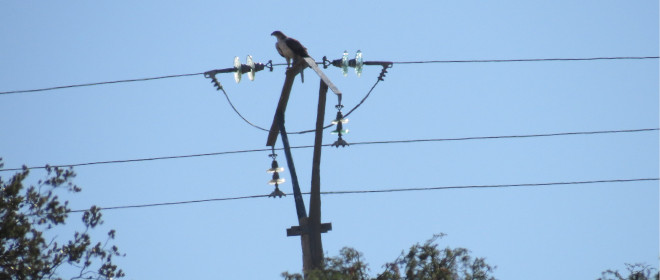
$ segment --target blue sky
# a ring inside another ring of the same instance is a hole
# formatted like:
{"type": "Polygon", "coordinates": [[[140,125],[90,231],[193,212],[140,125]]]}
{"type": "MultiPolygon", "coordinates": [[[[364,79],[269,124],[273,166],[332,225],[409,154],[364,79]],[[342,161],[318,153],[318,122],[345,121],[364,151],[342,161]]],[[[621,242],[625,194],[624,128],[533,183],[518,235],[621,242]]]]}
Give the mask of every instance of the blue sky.
{"type": "MultiPolygon", "coordinates": [[[[277,29],[301,41],[315,60],[340,58],[342,52],[362,50],[365,60],[403,61],[658,56],[658,1],[359,1],[262,3],[199,1],[26,2],[4,1],[0,5],[0,91],[7,91],[198,72],[231,67],[234,56],[252,55],[256,61],[282,63],[269,33],[277,29]]],[[[323,235],[324,249],[331,256],[347,245],[362,251],[374,274],[403,250],[438,233],[446,233],[439,246],[464,247],[498,267],[494,275],[501,279],[595,279],[606,269],[623,269],[625,263],[644,262],[658,267],[658,181],[646,182],[322,196],[323,222],[332,222],[333,230],[323,235]]],[[[658,128],[658,59],[563,62],[396,64],[360,108],[349,117],[347,142],[512,135],[651,128],[658,128]]],[[[266,148],[266,134],[245,124],[203,75],[197,76],[29,93],[0,95],[0,154],[7,168],[143,158],[266,148]]],[[[658,177],[658,132],[376,145],[356,145],[342,149],[324,148],[321,168],[323,191],[583,181],[658,177]]],[[[254,199],[104,211],[106,229],[117,229],[117,245],[128,255],[119,261],[130,279],[279,279],[280,272],[301,270],[300,239],[285,236],[285,229],[297,223],[292,196],[281,199],[254,199]]],[[[227,155],[77,167],[77,182],[84,192],[68,198],[73,209],[269,194],[268,151],[227,155]]],[[[284,67],[276,67],[273,72],[261,71],[252,83],[246,77],[237,85],[230,74],[217,76],[236,106],[249,121],[269,128],[284,78],[284,67]]],[[[287,111],[287,128],[290,132],[314,127],[319,79],[308,69],[304,85],[296,79],[287,111]]],[[[343,102],[349,109],[359,102],[376,80],[381,67],[366,67],[360,79],[351,73],[345,78],[336,67],[325,72],[344,93],[343,102]]],[[[295,149],[293,154],[303,192],[309,189],[312,149],[295,149]]],[[[290,135],[293,146],[313,144],[313,135],[290,135]]],[[[334,96],[329,94],[326,119],[335,117],[334,96]]],[[[289,181],[280,187],[286,192],[292,192],[288,171],[282,174],[289,181]]],[[[337,140],[326,131],[324,144],[337,140]]],[[[36,169],[31,179],[35,181],[44,174],[36,169]]],[[[60,235],[77,226],[73,221],[60,235]]]]}

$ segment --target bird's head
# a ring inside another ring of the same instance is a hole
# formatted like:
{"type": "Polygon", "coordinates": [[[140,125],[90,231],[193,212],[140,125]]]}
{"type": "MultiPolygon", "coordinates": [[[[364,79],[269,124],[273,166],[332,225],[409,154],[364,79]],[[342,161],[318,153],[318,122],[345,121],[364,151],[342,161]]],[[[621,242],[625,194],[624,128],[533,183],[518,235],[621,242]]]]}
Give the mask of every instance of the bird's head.
{"type": "Polygon", "coordinates": [[[281,31],[275,31],[271,33],[271,36],[274,36],[279,39],[284,39],[286,38],[286,34],[285,36],[281,31]]]}

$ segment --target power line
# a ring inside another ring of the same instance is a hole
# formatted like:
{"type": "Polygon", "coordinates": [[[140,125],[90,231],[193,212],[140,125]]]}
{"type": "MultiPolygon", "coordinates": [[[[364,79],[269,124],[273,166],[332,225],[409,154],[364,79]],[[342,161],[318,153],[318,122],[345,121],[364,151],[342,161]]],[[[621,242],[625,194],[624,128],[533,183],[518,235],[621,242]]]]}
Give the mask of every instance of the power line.
{"type": "MultiPolygon", "coordinates": [[[[474,185],[450,186],[430,187],[408,188],[383,189],[371,190],[335,191],[321,192],[322,195],[335,195],[358,194],[389,193],[398,192],[424,191],[458,189],[473,189],[496,188],[527,187],[547,187],[552,186],[575,185],[595,184],[604,183],[622,183],[633,182],[656,181],[660,180],[660,178],[639,178],[637,179],[621,179],[601,180],[579,181],[555,182],[535,183],[513,184],[474,185]]],[[[223,201],[251,199],[269,197],[269,195],[253,195],[246,196],[219,198],[198,200],[158,203],[119,206],[105,207],[100,207],[101,210],[111,210],[165,206],[212,202],[223,201]]],[[[75,213],[87,211],[88,210],[73,210],[68,213],[75,213]]],[[[292,192],[285,195],[292,195],[292,192]]],[[[308,195],[308,192],[303,194],[308,195]]]]}
{"type": "Polygon", "coordinates": [[[597,131],[575,132],[568,132],[554,133],[540,134],[518,135],[494,136],[463,137],[461,138],[447,138],[425,139],[402,140],[380,141],[370,141],[354,143],[350,145],[359,145],[382,144],[396,144],[407,143],[430,142],[458,141],[477,140],[506,139],[524,138],[547,137],[560,136],[583,135],[605,134],[622,133],[631,133],[655,131],[660,130],[659,128],[648,128],[646,129],[616,130],[597,131]]]}
{"type": "MultiPolygon", "coordinates": [[[[174,202],[158,203],[147,204],[133,205],[122,206],[106,207],[102,207],[99,209],[104,210],[128,209],[131,208],[141,208],[161,206],[166,206],[186,204],[200,203],[209,202],[221,201],[236,200],[250,199],[257,198],[268,197],[268,195],[253,195],[251,196],[246,196],[234,197],[222,198],[208,199],[185,201],[174,202]]],[[[68,213],[84,212],[88,210],[73,210],[68,213]]]]}
{"type": "Polygon", "coordinates": [[[199,73],[180,74],[161,76],[144,78],[120,80],[101,82],[90,83],[60,86],[44,88],[24,90],[6,91],[0,93],[1,94],[28,93],[53,90],[71,88],[93,86],[111,84],[119,83],[136,82],[154,80],[172,78],[185,77],[190,76],[201,75],[205,73],[203,72],[199,73]]]}
{"type": "Polygon", "coordinates": [[[478,60],[438,60],[416,61],[408,61],[392,62],[395,64],[415,64],[438,63],[490,63],[513,62],[540,62],[563,61],[563,62],[570,61],[584,61],[607,60],[633,60],[654,59],[658,59],[658,56],[646,56],[642,57],[603,57],[581,58],[550,58],[528,59],[500,59],[478,60]]]}
{"type": "MultiPolygon", "coordinates": [[[[436,60],[414,61],[405,61],[391,62],[394,64],[416,64],[439,63],[494,63],[517,62],[549,62],[553,61],[557,62],[562,61],[566,62],[571,61],[583,61],[606,60],[633,60],[656,59],[660,58],[657,56],[630,56],[626,57],[603,57],[581,58],[543,58],[521,59],[499,59],[477,60],[436,60]]],[[[172,78],[184,77],[191,76],[202,75],[206,72],[199,72],[201,73],[178,74],[144,78],[119,80],[111,81],[90,83],[69,85],[43,88],[23,90],[6,91],[0,92],[0,95],[7,94],[25,93],[46,91],[71,88],[93,86],[119,83],[136,82],[172,78]]],[[[287,64],[281,63],[273,64],[273,66],[282,66],[287,64]]],[[[318,64],[322,64],[322,62],[317,62],[318,64]]]]}
{"type": "MultiPolygon", "coordinates": [[[[75,167],[93,165],[110,164],[125,163],[138,162],[160,160],[175,159],[188,158],[208,156],[213,156],[230,154],[234,154],[255,152],[272,151],[269,147],[268,149],[263,149],[241,150],[220,152],[208,153],[196,154],[184,155],[172,156],[168,156],[145,158],[133,159],[121,160],[99,161],[94,162],[80,163],[64,165],[49,165],[52,167],[75,167]]],[[[24,169],[22,168],[8,168],[6,169],[0,169],[0,172],[5,171],[19,171],[24,169]]],[[[32,167],[26,167],[29,169],[45,169],[45,166],[34,166],[32,167]]],[[[312,146],[302,146],[299,148],[307,148],[312,146]]]]}
{"type": "Polygon", "coordinates": [[[619,183],[630,182],[653,181],[658,181],[660,178],[642,178],[638,179],[624,179],[602,180],[583,181],[563,182],[537,183],[513,184],[483,185],[450,186],[440,187],[403,188],[392,189],[372,190],[344,191],[337,191],[325,192],[322,194],[355,194],[378,193],[403,192],[414,191],[444,190],[449,189],[464,189],[487,188],[497,188],[520,187],[539,187],[548,186],[571,185],[606,183],[619,183]]]}
{"type": "Polygon", "coordinates": [[[269,132],[269,129],[264,128],[251,122],[244,117],[238,110],[234,105],[226,91],[225,91],[223,87],[218,88],[224,95],[227,101],[236,114],[245,122],[249,125],[257,129],[264,131],[269,132]]]}
{"type": "MultiPolygon", "coordinates": [[[[645,128],[643,129],[612,130],[574,132],[567,132],[540,134],[514,135],[492,136],[485,136],[450,138],[415,139],[405,140],[366,141],[360,142],[352,142],[350,146],[362,145],[385,144],[398,144],[411,143],[434,142],[462,141],[481,140],[508,139],[566,136],[587,135],[611,134],[626,133],[635,133],[656,131],[660,130],[660,128],[645,128]]],[[[256,152],[270,152],[271,148],[263,148],[259,149],[255,149],[228,151],[220,152],[184,155],[144,158],[121,160],[101,161],[82,163],[55,165],[49,165],[52,167],[74,167],[94,165],[111,164],[138,162],[160,160],[188,158],[225,155],[230,154],[236,154],[256,152]]],[[[20,171],[24,168],[7,168],[5,169],[0,169],[0,172],[7,171],[20,171]]],[[[311,145],[305,145],[301,146],[293,146],[292,149],[301,149],[314,147],[311,145]]],[[[46,166],[34,166],[26,168],[31,169],[44,169],[46,166]]],[[[328,147],[333,144],[324,144],[323,147],[328,147]]],[[[280,148],[277,150],[283,150],[280,148]]]]}

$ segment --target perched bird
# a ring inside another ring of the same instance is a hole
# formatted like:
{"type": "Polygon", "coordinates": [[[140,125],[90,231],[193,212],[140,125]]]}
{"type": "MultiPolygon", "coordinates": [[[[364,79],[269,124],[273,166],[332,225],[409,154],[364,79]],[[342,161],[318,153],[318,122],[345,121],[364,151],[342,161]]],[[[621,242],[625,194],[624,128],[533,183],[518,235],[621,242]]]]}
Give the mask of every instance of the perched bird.
{"type": "MultiPolygon", "coordinates": [[[[286,59],[287,63],[287,67],[291,67],[291,61],[292,59],[294,64],[301,58],[309,57],[307,50],[298,40],[288,37],[280,31],[275,31],[270,34],[276,37],[277,41],[275,45],[277,50],[280,55],[286,59]]],[[[304,79],[303,72],[301,70],[301,78],[304,83],[304,79]]]]}

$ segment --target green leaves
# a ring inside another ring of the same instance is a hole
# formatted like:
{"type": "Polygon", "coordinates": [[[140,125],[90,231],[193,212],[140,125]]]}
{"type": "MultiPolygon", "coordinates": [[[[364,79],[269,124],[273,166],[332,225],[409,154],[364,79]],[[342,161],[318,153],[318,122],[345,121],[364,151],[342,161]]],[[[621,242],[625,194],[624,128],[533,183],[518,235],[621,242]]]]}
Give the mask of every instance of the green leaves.
{"type": "MultiPolygon", "coordinates": [[[[84,231],[74,233],[72,239],[64,242],[61,246],[55,239],[48,241],[44,238],[44,233],[64,224],[70,210],[67,201],[61,202],[56,193],[61,190],[75,193],[82,190],[71,181],[76,175],[71,168],[65,168],[46,166],[47,176],[46,180],[39,180],[37,186],[24,187],[23,183],[30,171],[24,165],[23,170],[13,175],[9,182],[4,182],[0,176],[0,279],[63,279],[58,272],[64,271],[63,267],[68,266],[67,277],[74,279],[107,279],[124,277],[124,272],[112,263],[112,256],[121,256],[118,247],[108,244],[115,236],[115,230],[109,231],[106,242],[98,242],[92,246],[92,240],[89,231],[102,223],[100,208],[94,206],[84,213],[82,219],[85,226],[84,231]]],[[[0,157],[0,168],[2,163],[0,157]]]]}

